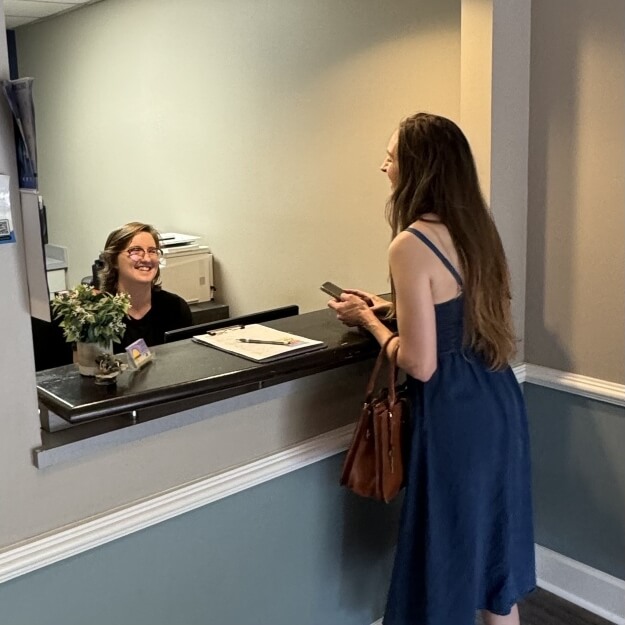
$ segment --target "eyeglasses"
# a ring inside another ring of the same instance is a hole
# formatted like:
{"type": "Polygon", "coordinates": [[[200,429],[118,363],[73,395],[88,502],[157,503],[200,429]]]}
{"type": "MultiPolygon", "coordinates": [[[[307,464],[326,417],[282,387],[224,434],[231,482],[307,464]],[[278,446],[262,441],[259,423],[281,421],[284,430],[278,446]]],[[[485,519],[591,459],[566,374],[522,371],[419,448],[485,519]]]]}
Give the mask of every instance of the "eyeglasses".
{"type": "Polygon", "coordinates": [[[151,247],[146,250],[139,246],[135,246],[125,250],[130,258],[135,261],[144,260],[146,253],[151,258],[155,259],[159,259],[162,257],[163,253],[161,249],[153,247],[151,247]]]}

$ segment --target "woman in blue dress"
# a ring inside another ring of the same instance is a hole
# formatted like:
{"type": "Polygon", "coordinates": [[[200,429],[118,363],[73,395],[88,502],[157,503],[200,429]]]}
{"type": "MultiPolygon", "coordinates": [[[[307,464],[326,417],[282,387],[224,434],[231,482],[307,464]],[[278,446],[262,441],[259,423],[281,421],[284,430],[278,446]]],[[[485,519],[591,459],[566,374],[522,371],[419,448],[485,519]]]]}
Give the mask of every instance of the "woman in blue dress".
{"type": "MultiPolygon", "coordinates": [[[[443,117],[421,113],[404,120],[391,138],[381,170],[388,176],[393,190],[386,209],[393,236],[389,251],[394,310],[398,328],[398,365],[406,372],[411,401],[412,431],[406,488],[394,566],[383,625],[474,625],[476,612],[482,609],[485,625],[520,625],[516,602],[535,587],[535,573],[527,419],[521,390],[509,363],[515,350],[510,301],[510,278],[502,243],[480,190],[475,164],[468,142],[456,124],[443,117]]],[[[382,346],[392,334],[378,316],[388,303],[365,291],[347,290],[338,301],[328,302],[343,323],[365,327],[382,346]]]]}

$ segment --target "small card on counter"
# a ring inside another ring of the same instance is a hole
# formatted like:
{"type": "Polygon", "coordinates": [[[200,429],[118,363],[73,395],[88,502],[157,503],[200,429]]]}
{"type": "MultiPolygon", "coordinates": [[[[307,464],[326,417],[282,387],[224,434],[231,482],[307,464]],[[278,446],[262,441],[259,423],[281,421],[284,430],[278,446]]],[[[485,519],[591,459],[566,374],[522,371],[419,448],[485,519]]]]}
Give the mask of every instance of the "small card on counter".
{"type": "Polygon", "coordinates": [[[224,328],[193,337],[194,342],[212,347],[258,362],[267,362],[306,352],[313,351],[324,348],[325,344],[321,341],[307,338],[278,330],[259,324],[224,328]]]}
{"type": "Polygon", "coordinates": [[[144,339],[139,339],[124,349],[128,355],[128,361],[130,368],[136,370],[141,368],[154,359],[154,356],[147,345],[144,339]]]}

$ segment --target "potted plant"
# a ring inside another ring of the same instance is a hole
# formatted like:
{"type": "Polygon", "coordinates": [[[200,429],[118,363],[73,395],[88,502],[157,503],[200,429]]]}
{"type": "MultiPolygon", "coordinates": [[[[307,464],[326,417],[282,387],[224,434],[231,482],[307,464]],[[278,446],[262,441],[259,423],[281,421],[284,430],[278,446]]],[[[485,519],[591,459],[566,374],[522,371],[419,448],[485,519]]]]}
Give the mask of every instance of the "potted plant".
{"type": "Polygon", "coordinates": [[[55,297],[52,303],[55,318],[59,319],[66,341],[77,343],[77,362],[79,371],[82,375],[93,376],[98,372],[97,356],[105,352],[112,353],[112,343],[119,343],[125,331],[124,318],[130,308],[130,296],[125,293],[111,294],[99,291],[90,286],[80,284],[72,290],[61,293],[55,297]]]}

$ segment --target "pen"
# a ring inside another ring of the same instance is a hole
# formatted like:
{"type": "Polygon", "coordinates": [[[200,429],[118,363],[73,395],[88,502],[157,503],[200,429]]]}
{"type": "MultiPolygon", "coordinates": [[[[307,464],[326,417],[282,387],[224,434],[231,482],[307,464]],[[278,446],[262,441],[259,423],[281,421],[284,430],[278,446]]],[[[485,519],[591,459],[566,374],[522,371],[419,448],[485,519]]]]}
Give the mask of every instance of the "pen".
{"type": "Polygon", "coordinates": [[[239,338],[238,341],[243,343],[254,344],[282,345],[285,346],[291,345],[292,341],[291,339],[279,340],[266,340],[247,338],[239,338]]]}

